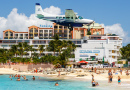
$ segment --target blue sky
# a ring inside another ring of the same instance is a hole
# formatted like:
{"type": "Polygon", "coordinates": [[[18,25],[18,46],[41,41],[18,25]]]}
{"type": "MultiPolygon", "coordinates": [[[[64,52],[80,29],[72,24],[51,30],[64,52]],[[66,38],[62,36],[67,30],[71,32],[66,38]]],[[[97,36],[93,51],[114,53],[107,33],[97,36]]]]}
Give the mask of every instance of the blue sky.
{"type": "MultiPolygon", "coordinates": [[[[32,13],[33,15],[35,11],[35,3],[40,3],[43,9],[48,7],[48,8],[53,5],[53,6],[58,7],[61,9],[62,14],[66,13],[65,12],[65,9],[72,9],[80,15],[84,17],[85,18],[92,19],[96,21],[96,22],[101,24],[102,22],[105,25],[112,25],[117,23],[121,24],[121,26],[126,33],[127,33],[128,37],[130,37],[129,25],[130,19],[130,0],[0,0],[0,17],[5,17],[6,19],[8,15],[9,15],[13,8],[17,8],[18,9],[18,13],[23,13],[27,16],[29,17],[32,13]]],[[[127,43],[129,43],[128,41],[127,43]]]]}

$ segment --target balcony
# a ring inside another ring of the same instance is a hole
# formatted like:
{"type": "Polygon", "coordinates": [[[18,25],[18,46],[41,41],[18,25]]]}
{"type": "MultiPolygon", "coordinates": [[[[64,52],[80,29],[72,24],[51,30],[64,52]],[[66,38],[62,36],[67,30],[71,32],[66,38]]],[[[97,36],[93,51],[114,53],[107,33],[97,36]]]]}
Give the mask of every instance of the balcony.
{"type": "Polygon", "coordinates": [[[43,32],[39,32],[39,34],[43,34],[43,32]]]}
{"type": "Polygon", "coordinates": [[[49,33],[53,33],[51,30],[49,33]]]}
{"type": "Polygon", "coordinates": [[[34,32],[34,34],[38,34],[38,32],[34,32]]]}
{"type": "Polygon", "coordinates": [[[29,34],[33,34],[33,32],[29,32],[29,34]]]}
{"type": "Polygon", "coordinates": [[[44,34],[48,34],[48,32],[44,32],[44,34]]]}

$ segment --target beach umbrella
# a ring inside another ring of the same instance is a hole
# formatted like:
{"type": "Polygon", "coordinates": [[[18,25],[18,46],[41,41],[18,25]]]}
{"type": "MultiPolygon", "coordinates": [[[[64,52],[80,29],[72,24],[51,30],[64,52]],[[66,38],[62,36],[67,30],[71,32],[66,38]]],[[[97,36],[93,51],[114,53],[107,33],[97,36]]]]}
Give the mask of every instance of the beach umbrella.
{"type": "Polygon", "coordinates": [[[77,63],[87,63],[85,64],[89,63],[85,61],[80,61],[77,63]]]}
{"type": "Polygon", "coordinates": [[[104,56],[103,59],[102,63],[104,64],[104,56]]]}

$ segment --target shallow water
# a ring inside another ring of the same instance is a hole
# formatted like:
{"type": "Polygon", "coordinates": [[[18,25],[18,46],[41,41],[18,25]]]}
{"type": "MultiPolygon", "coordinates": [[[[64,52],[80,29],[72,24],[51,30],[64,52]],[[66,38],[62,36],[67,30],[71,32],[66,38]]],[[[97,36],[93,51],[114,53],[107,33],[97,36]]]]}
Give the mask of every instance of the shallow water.
{"type": "Polygon", "coordinates": [[[115,84],[108,84],[107,82],[103,81],[99,81],[100,86],[96,87],[92,87],[91,84],[91,82],[89,81],[76,81],[72,80],[74,81],[70,80],[59,80],[49,79],[42,77],[41,76],[39,80],[38,77],[34,77],[37,79],[34,81],[32,80],[32,76],[26,76],[28,80],[28,81],[23,80],[22,76],[21,79],[21,81],[16,81],[16,80],[13,76],[12,81],[10,77],[9,79],[9,75],[0,75],[0,90],[99,90],[110,89],[111,87],[111,90],[116,90],[114,89],[123,90],[125,88],[130,89],[130,84],[119,85],[114,83],[115,84]],[[59,84],[59,86],[54,86],[54,85],[57,81],[59,84]]]}

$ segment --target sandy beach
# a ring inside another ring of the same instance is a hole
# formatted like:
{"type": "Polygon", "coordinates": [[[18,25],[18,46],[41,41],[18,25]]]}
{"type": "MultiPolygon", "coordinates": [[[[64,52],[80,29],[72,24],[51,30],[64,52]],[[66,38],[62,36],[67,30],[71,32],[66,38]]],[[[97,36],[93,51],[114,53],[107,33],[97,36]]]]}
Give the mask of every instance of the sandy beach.
{"type": "MultiPolygon", "coordinates": [[[[50,78],[55,79],[67,79],[71,80],[69,79],[74,80],[84,80],[82,81],[87,80],[92,80],[92,73],[94,76],[95,81],[101,81],[99,80],[104,81],[106,81],[107,80],[108,82],[108,70],[104,70],[104,73],[101,72],[100,74],[97,74],[93,72],[89,72],[89,70],[86,70],[86,71],[82,69],[77,69],[77,72],[68,72],[70,73],[66,72],[60,72],[60,76],[58,76],[58,72],[54,74],[49,74],[37,73],[25,72],[21,72],[15,71],[10,68],[11,69],[7,68],[0,68],[0,74],[13,74],[28,75],[32,75],[37,76],[50,78]]],[[[122,83],[124,81],[128,81],[130,84],[130,75],[127,76],[124,70],[122,73],[122,76],[118,70],[117,72],[118,74],[113,73],[113,81],[117,81],[119,75],[121,78],[122,83]]],[[[100,71],[102,71],[101,69],[100,71]]]]}

